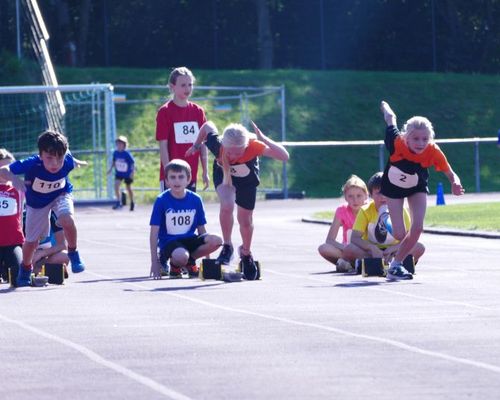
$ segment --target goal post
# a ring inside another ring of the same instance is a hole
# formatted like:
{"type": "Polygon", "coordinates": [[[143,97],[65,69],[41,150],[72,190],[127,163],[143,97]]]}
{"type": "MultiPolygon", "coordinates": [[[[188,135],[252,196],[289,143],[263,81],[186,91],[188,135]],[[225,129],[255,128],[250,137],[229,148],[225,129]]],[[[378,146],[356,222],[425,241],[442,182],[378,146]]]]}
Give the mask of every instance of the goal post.
{"type": "Polygon", "coordinates": [[[113,86],[109,84],[92,84],[88,85],[18,86],[0,87],[0,134],[2,145],[14,154],[18,159],[38,152],[36,142],[39,134],[45,130],[57,126],[68,139],[71,152],[78,158],[88,162],[90,166],[77,169],[71,173],[71,179],[75,186],[74,193],[76,200],[108,200],[113,198],[113,178],[105,174],[112,154],[116,135],[113,96],[113,86]],[[47,94],[59,93],[65,108],[64,115],[59,114],[57,124],[54,124],[54,114],[46,112],[55,106],[50,100],[53,96],[47,94]]]}

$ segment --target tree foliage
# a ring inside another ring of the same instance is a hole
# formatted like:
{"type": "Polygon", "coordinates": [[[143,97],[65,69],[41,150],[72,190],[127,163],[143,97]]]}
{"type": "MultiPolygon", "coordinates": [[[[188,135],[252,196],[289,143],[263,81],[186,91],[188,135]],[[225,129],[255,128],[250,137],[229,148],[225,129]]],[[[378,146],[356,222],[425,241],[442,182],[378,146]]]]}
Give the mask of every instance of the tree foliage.
{"type": "MultiPolygon", "coordinates": [[[[73,0],[38,0],[51,34],[51,49],[57,63],[70,63],[69,51],[71,42],[76,45],[76,63],[80,66],[168,67],[179,65],[188,65],[194,68],[252,69],[287,68],[326,69],[442,71],[497,73],[500,68],[500,0],[292,0],[73,0]]],[[[15,51],[15,1],[1,0],[4,4],[0,8],[0,47],[15,51]]]]}

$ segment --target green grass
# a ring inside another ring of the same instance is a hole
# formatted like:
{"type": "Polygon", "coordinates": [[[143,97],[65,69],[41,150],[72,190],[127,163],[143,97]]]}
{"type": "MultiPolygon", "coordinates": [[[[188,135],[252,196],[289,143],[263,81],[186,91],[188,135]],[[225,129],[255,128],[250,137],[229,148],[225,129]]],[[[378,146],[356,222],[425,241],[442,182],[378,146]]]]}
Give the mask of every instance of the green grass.
{"type": "MultiPolygon", "coordinates": [[[[493,202],[489,203],[479,203],[439,206],[435,207],[429,207],[426,213],[425,226],[430,227],[446,227],[460,229],[470,230],[493,231],[500,232],[500,202],[493,202]]],[[[324,219],[331,221],[333,218],[333,211],[324,211],[313,214],[313,218],[324,219]]]]}
{"type": "MultiPolygon", "coordinates": [[[[461,137],[494,137],[500,127],[500,75],[445,74],[441,73],[406,73],[350,71],[273,70],[269,71],[235,70],[194,70],[198,85],[249,86],[286,86],[286,115],[287,141],[318,140],[383,140],[384,126],[379,109],[380,99],[388,100],[397,113],[400,124],[413,115],[425,115],[433,122],[438,138],[461,137]]],[[[378,147],[364,146],[360,147],[289,148],[291,158],[288,164],[288,181],[290,190],[305,190],[308,197],[335,197],[340,195],[340,188],[350,174],[355,173],[366,181],[379,169],[378,147]]],[[[165,69],[91,68],[59,68],[55,68],[61,84],[96,82],[118,84],[155,84],[166,85],[169,71],[165,69]]],[[[118,133],[127,135],[132,147],[156,147],[158,143],[154,140],[156,105],[146,107],[116,105],[118,133]]],[[[467,192],[475,192],[474,161],[474,144],[447,144],[442,146],[454,170],[458,173],[467,192]]],[[[500,175],[497,168],[500,152],[494,143],[479,144],[481,191],[500,191],[500,175]]],[[[263,101],[250,109],[250,115],[267,134],[280,141],[280,121],[276,101],[263,101]]],[[[149,187],[157,187],[157,155],[149,153],[141,163],[141,169],[137,176],[137,185],[149,187]]],[[[264,160],[261,171],[267,186],[281,187],[281,163],[264,160]]],[[[236,119],[236,114],[216,112],[211,104],[203,102],[208,117],[221,126],[236,119]]],[[[439,181],[447,183],[443,174],[431,171],[429,187],[433,193],[439,181]]],[[[160,101],[168,96],[167,89],[141,94],[145,96],[153,96],[160,101]]],[[[207,95],[195,89],[194,97],[207,95]]]]}

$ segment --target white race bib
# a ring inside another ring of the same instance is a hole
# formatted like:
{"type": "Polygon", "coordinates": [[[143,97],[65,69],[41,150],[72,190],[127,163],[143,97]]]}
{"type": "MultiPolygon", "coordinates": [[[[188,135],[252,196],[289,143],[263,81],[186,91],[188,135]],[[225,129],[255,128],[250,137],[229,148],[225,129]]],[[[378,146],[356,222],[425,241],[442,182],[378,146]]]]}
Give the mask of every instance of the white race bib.
{"type": "Polygon", "coordinates": [[[193,224],[196,211],[195,209],[189,210],[183,210],[175,211],[171,209],[168,209],[165,215],[167,232],[172,235],[178,235],[187,233],[190,229],[193,224]]]}
{"type": "Polygon", "coordinates": [[[121,173],[127,172],[128,169],[128,165],[125,161],[121,159],[117,159],[116,161],[115,159],[115,168],[117,172],[123,172],[121,173]]]}
{"type": "Polygon", "coordinates": [[[50,193],[61,189],[65,187],[66,183],[66,179],[62,178],[56,181],[47,181],[40,179],[36,177],[32,184],[32,188],[35,192],[42,193],[50,193]]]}
{"type": "Polygon", "coordinates": [[[243,164],[231,165],[230,168],[230,172],[232,176],[239,177],[244,177],[249,175],[250,173],[250,169],[244,162],[243,164]]]}
{"type": "Polygon", "coordinates": [[[391,183],[396,186],[402,188],[407,189],[418,186],[418,176],[416,173],[412,174],[405,173],[398,168],[394,166],[390,166],[388,173],[388,178],[391,183]]]}
{"type": "Polygon", "coordinates": [[[0,216],[9,216],[17,214],[18,204],[17,206],[17,201],[15,198],[5,197],[0,197],[0,216]]]}
{"type": "Polygon", "coordinates": [[[194,143],[198,137],[199,131],[199,127],[197,121],[187,121],[185,122],[178,122],[173,124],[174,126],[175,139],[176,143],[180,144],[185,143],[194,143]]]}

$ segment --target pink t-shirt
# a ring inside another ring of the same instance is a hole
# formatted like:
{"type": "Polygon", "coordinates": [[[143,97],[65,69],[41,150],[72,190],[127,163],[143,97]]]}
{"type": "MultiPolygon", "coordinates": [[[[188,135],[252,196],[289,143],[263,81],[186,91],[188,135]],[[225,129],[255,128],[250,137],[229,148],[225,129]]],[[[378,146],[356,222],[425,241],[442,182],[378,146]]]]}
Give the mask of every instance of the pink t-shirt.
{"type": "Polygon", "coordinates": [[[356,216],[352,210],[347,203],[342,205],[337,208],[335,214],[335,218],[339,220],[341,224],[343,231],[343,244],[348,244],[350,237],[350,232],[352,229],[356,216]]]}

